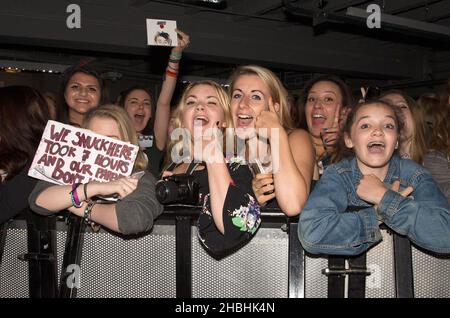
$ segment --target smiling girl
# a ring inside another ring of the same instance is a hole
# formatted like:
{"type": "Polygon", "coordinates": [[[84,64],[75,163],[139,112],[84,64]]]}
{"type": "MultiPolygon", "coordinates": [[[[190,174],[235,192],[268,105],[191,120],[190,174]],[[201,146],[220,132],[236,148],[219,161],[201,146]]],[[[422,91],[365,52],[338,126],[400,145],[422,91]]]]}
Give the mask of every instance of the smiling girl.
{"type": "MultiPolygon", "coordinates": [[[[121,234],[135,234],[147,231],[152,228],[154,219],[163,211],[162,207],[155,198],[155,178],[147,171],[140,179],[129,177],[120,178],[109,182],[103,182],[92,181],[84,184],[64,185],[56,185],[43,181],[39,181],[29,198],[30,207],[37,213],[43,215],[51,215],[65,209],[78,216],[84,218],[88,223],[95,222],[121,234]],[[97,196],[108,196],[116,194],[120,200],[112,204],[97,204],[93,198],[97,196]]],[[[83,127],[91,130],[96,133],[137,145],[137,138],[131,121],[123,108],[113,105],[104,105],[93,109],[85,115],[83,127]]],[[[139,151],[133,167],[133,172],[145,170],[147,163],[141,151],[139,151]]]]}
{"type": "Polygon", "coordinates": [[[439,253],[450,253],[450,206],[428,171],[411,160],[401,158],[394,153],[398,147],[399,123],[394,107],[382,100],[360,103],[350,114],[340,140],[340,145],[344,151],[339,156],[344,159],[328,168],[311,194],[300,216],[298,234],[302,245],[308,252],[343,255],[358,255],[382,239],[378,224],[383,223],[399,234],[408,236],[411,241],[423,248],[439,253]]]}
{"type": "Polygon", "coordinates": [[[308,196],[314,169],[314,152],[310,137],[306,131],[301,129],[294,129],[289,115],[287,93],[281,82],[275,74],[266,68],[255,65],[240,66],[232,75],[230,80],[231,104],[231,111],[238,138],[246,141],[246,159],[250,162],[255,159],[251,157],[252,151],[258,154],[256,159],[264,161],[259,151],[267,146],[270,150],[273,170],[269,173],[257,173],[253,181],[253,189],[260,205],[264,205],[271,200],[270,204],[277,204],[287,216],[294,216],[299,214],[308,196]]]}
{"type": "Polygon", "coordinates": [[[331,163],[331,159],[336,148],[337,140],[341,129],[345,123],[346,117],[350,110],[351,100],[351,96],[348,87],[343,80],[336,76],[326,74],[312,79],[306,83],[303,89],[297,105],[300,116],[300,120],[299,127],[303,127],[307,128],[313,142],[316,160],[316,163],[313,180],[318,180],[327,166],[331,163]]]}
{"type": "Polygon", "coordinates": [[[71,67],[64,72],[57,104],[57,117],[58,121],[80,127],[83,121],[84,115],[91,109],[108,102],[108,93],[105,82],[102,78],[99,72],[88,65],[77,65],[71,67]]]}
{"type": "Polygon", "coordinates": [[[175,157],[181,155],[179,146],[183,146],[183,149],[190,149],[188,158],[178,165],[170,172],[166,171],[164,175],[179,174],[185,173],[193,161],[201,163],[192,174],[198,181],[200,196],[198,203],[203,206],[198,221],[198,235],[200,240],[209,252],[218,255],[223,255],[241,246],[250,240],[256,232],[261,222],[260,217],[260,207],[253,193],[251,185],[252,175],[247,165],[233,163],[225,158],[220,137],[215,133],[219,131],[223,132],[225,127],[232,127],[232,122],[228,106],[229,98],[221,86],[211,81],[199,81],[187,86],[180,100],[175,115],[173,136],[182,131],[188,135],[181,143],[175,140],[168,146],[168,153],[171,157],[173,163],[178,162],[175,157]]]}

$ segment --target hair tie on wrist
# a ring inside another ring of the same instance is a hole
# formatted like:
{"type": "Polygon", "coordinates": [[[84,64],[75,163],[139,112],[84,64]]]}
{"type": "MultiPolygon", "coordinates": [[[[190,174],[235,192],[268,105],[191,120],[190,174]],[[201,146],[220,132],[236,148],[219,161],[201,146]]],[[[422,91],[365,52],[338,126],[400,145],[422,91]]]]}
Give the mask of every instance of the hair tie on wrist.
{"type": "Polygon", "coordinates": [[[87,189],[88,183],[86,183],[83,185],[83,189],[85,197],[85,201],[88,200],[87,189]]]}
{"type": "Polygon", "coordinates": [[[172,52],[171,51],[170,58],[174,58],[175,59],[180,60],[182,56],[182,52],[172,52]]]}
{"type": "Polygon", "coordinates": [[[166,75],[172,77],[176,78],[178,75],[178,73],[176,72],[171,71],[170,69],[166,69],[166,75]]]}

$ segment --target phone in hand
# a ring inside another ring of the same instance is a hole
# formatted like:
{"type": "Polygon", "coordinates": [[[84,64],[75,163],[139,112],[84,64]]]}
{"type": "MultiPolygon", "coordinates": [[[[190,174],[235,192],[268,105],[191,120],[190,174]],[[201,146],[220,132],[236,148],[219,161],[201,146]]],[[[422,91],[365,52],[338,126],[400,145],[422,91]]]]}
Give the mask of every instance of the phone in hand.
{"type": "MultiPolygon", "coordinates": [[[[272,173],[272,165],[270,160],[266,160],[265,162],[261,162],[259,159],[255,159],[254,161],[249,163],[249,167],[252,173],[254,179],[256,175],[261,173],[263,174],[267,174],[272,173]]],[[[270,194],[274,192],[274,190],[273,190],[263,193],[266,195],[270,194]]]]}
{"type": "Polygon", "coordinates": [[[254,178],[257,174],[263,173],[264,174],[272,173],[272,167],[270,159],[265,162],[262,162],[262,161],[258,159],[254,159],[254,161],[250,162],[248,164],[254,178]]]}
{"type": "Polygon", "coordinates": [[[134,173],[129,177],[135,179],[137,179],[138,180],[144,176],[145,172],[146,171],[139,171],[134,173]]]}

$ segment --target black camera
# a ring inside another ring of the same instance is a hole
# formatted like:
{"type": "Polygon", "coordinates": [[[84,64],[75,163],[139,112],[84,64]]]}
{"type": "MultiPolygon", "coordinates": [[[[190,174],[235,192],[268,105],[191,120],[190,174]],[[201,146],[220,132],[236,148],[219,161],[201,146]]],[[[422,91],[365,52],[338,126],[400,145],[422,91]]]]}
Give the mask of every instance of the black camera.
{"type": "Polygon", "coordinates": [[[178,174],[176,175],[168,176],[157,182],[155,188],[156,196],[158,200],[161,204],[168,204],[179,203],[197,205],[199,198],[199,184],[197,180],[194,176],[186,174],[178,174]]]}

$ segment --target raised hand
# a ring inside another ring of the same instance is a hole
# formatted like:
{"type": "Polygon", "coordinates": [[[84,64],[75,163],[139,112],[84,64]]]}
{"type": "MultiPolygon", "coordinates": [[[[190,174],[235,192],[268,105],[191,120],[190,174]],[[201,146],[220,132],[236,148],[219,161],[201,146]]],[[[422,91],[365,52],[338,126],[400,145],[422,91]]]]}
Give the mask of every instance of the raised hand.
{"type": "Polygon", "coordinates": [[[178,29],[175,29],[176,34],[177,32],[178,40],[178,46],[177,46],[172,49],[172,53],[180,53],[189,46],[190,42],[190,36],[178,29]]]}
{"type": "Polygon", "coordinates": [[[321,132],[321,136],[324,147],[327,151],[332,151],[336,145],[337,140],[340,132],[344,126],[347,119],[348,113],[352,110],[348,107],[342,108],[341,104],[338,104],[336,107],[332,126],[327,128],[323,128],[323,131],[321,132]]]}
{"type": "Polygon", "coordinates": [[[279,108],[279,104],[277,103],[274,104],[272,98],[270,97],[268,101],[269,110],[264,110],[257,116],[255,124],[255,128],[259,129],[260,128],[267,128],[267,138],[270,138],[271,134],[271,130],[272,128],[279,129],[283,129],[279,118],[276,109],[279,108]]]}
{"type": "Polygon", "coordinates": [[[274,183],[273,174],[264,174],[260,173],[255,176],[252,181],[252,188],[255,194],[257,200],[260,205],[263,206],[269,201],[275,197],[275,191],[274,183]]]}

